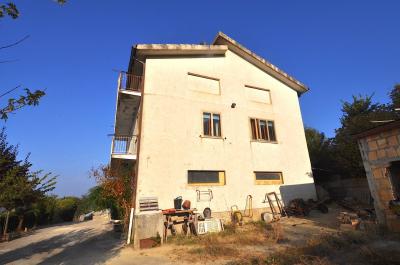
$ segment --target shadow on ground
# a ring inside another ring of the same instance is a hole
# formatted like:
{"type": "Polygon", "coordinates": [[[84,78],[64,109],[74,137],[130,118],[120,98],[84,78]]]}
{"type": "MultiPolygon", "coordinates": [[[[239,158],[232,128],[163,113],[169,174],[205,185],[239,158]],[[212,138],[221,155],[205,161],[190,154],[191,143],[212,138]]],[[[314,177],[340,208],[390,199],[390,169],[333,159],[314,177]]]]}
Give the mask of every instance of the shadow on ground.
{"type": "Polygon", "coordinates": [[[122,242],[119,235],[112,231],[104,231],[100,233],[91,228],[86,228],[51,237],[39,242],[32,243],[23,247],[15,249],[0,255],[0,264],[15,263],[32,263],[32,255],[39,260],[34,264],[60,264],[67,265],[90,264],[97,264],[106,262],[109,259],[118,254],[122,246],[122,242]]]}

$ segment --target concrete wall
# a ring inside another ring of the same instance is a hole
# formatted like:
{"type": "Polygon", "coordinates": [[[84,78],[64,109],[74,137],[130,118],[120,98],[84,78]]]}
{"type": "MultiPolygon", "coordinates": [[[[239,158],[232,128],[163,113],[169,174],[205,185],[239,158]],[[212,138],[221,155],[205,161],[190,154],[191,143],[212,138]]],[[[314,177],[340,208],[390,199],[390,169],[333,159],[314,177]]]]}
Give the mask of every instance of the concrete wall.
{"type": "Polygon", "coordinates": [[[263,203],[265,192],[275,191],[280,193],[280,185],[256,185],[253,171],[279,171],[283,173],[284,185],[291,186],[283,197],[287,200],[297,197],[307,198],[315,198],[315,192],[297,93],[293,90],[235,54],[227,50],[226,56],[194,58],[155,58],[146,60],[146,65],[141,140],[138,174],[138,197],[158,196],[160,208],[173,208],[173,198],[180,196],[191,201],[193,206],[202,211],[207,206],[214,212],[230,211],[231,205],[237,205],[244,210],[246,195],[253,195],[253,208],[262,208],[267,205],[263,203]],[[188,185],[187,170],[224,170],[226,174],[226,186],[196,186],[188,185]],[[251,140],[249,117],[274,120],[277,139],[277,143],[258,142],[251,140]],[[222,139],[202,137],[202,111],[221,113],[222,139]],[[220,94],[206,93],[192,88],[188,72],[219,78],[220,94]],[[247,97],[245,85],[256,86],[270,90],[272,105],[253,101],[247,97]],[[211,202],[196,202],[196,189],[203,190],[212,189],[214,198],[211,202]],[[236,108],[231,108],[231,103],[236,103],[236,108]]]}
{"type": "Polygon", "coordinates": [[[381,224],[386,224],[391,230],[400,232],[400,218],[392,213],[389,207],[389,201],[395,199],[393,193],[392,185],[390,179],[390,173],[388,169],[391,162],[400,160],[400,129],[394,129],[364,138],[359,140],[359,146],[363,160],[368,182],[374,202],[374,206],[377,214],[378,220],[381,224]]]}

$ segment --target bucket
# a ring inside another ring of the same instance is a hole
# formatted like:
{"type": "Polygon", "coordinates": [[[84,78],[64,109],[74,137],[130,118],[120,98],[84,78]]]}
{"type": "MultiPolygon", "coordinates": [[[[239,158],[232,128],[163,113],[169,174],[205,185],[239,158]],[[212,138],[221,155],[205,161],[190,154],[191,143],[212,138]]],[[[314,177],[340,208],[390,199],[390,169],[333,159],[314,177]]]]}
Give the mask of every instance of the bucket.
{"type": "Polygon", "coordinates": [[[180,210],[181,209],[182,201],[182,196],[180,196],[174,199],[174,207],[176,210],[180,210]]]}

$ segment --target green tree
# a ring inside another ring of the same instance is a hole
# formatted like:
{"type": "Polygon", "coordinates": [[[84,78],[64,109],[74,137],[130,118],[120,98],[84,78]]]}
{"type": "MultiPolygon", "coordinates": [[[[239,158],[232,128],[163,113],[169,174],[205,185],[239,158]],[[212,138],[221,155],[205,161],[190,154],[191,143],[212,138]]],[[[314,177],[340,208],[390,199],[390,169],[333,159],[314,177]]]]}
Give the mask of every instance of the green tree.
{"type": "MultiPolygon", "coordinates": [[[[18,229],[22,229],[24,214],[33,204],[43,198],[44,198],[45,194],[55,188],[56,180],[56,176],[52,176],[50,172],[44,175],[42,171],[31,171],[32,164],[29,161],[29,155],[23,160],[17,160],[18,151],[16,147],[7,142],[5,131],[4,128],[0,134],[0,191],[0,207],[4,207],[9,212],[13,210],[17,213],[19,220],[18,229]]],[[[8,218],[7,218],[4,230],[4,234],[7,232],[7,228],[8,218]]]]}
{"type": "Polygon", "coordinates": [[[333,155],[338,167],[338,173],[344,177],[357,178],[365,176],[365,173],[360,153],[355,135],[356,134],[381,124],[380,122],[390,120],[394,118],[395,114],[392,108],[385,104],[373,103],[372,96],[353,96],[350,102],[346,101],[342,102],[342,116],[340,119],[341,127],[335,130],[335,136],[332,142],[333,146],[333,155]]]}
{"type": "Polygon", "coordinates": [[[56,214],[58,218],[65,222],[69,222],[72,221],[75,216],[78,206],[79,202],[79,198],[70,196],[71,197],[66,197],[58,199],[57,198],[56,205],[56,214]]]}
{"type": "Polygon", "coordinates": [[[391,104],[390,104],[393,109],[399,109],[400,107],[400,84],[396,84],[390,92],[389,95],[391,100],[391,104]]]}
{"type": "MultiPolygon", "coordinates": [[[[9,3],[0,3],[0,19],[5,17],[7,16],[13,19],[17,19],[20,15],[20,13],[16,5],[12,2],[7,2],[9,3]]],[[[66,2],[66,0],[56,0],[57,3],[61,4],[65,4],[66,2]]]]}
{"type": "Polygon", "coordinates": [[[305,134],[311,163],[313,172],[313,175],[316,182],[324,181],[327,176],[332,175],[335,171],[335,162],[332,156],[332,139],[326,137],[324,133],[320,132],[314,128],[306,127],[305,130],[305,134]]]}
{"type": "Polygon", "coordinates": [[[112,219],[121,219],[121,211],[117,204],[116,199],[110,196],[101,184],[90,189],[86,195],[82,196],[77,210],[78,214],[84,214],[93,211],[98,211],[106,209],[110,209],[112,219]]]}

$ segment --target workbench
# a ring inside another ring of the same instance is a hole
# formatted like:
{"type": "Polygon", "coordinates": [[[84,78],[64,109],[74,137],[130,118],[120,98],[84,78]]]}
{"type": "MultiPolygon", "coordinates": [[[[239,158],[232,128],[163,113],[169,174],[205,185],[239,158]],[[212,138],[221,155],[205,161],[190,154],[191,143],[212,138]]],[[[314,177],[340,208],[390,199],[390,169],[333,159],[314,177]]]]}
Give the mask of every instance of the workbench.
{"type": "Polygon", "coordinates": [[[167,242],[168,230],[170,230],[172,235],[176,235],[176,229],[175,225],[182,224],[182,230],[185,235],[189,236],[190,234],[197,235],[197,215],[195,212],[196,209],[180,210],[170,209],[168,210],[163,210],[163,214],[165,218],[164,225],[164,234],[163,236],[164,242],[167,242]]]}

